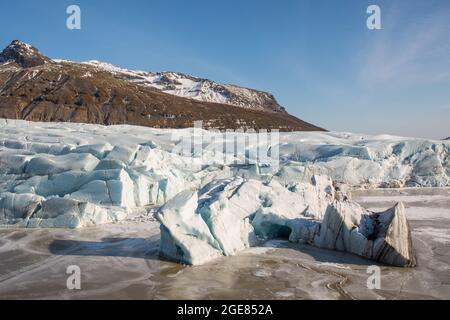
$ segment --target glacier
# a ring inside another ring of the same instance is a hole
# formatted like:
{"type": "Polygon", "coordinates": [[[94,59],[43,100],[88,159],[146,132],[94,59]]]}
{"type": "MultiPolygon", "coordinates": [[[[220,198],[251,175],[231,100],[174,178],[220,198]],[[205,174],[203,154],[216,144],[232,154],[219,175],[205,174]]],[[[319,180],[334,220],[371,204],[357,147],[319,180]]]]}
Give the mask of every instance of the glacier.
{"type": "Polygon", "coordinates": [[[136,210],[156,209],[161,226],[161,254],[174,260],[189,264],[201,264],[220,256],[233,254],[271,239],[282,237],[294,242],[304,242],[315,246],[354,253],[367,258],[399,266],[411,266],[415,264],[408,225],[402,203],[384,212],[369,212],[350,199],[351,188],[444,187],[450,185],[450,142],[382,135],[377,136],[332,132],[303,132],[279,133],[278,150],[280,163],[275,167],[270,163],[253,163],[247,158],[258,150],[259,133],[247,132],[226,133],[193,129],[159,129],[126,125],[108,126],[70,123],[45,123],[0,119],[0,225],[4,227],[47,228],[78,228],[117,222],[131,217],[136,210]],[[244,152],[230,156],[219,151],[221,146],[243,136],[248,143],[244,152]],[[183,139],[199,133],[209,138],[202,141],[202,147],[182,148],[183,139]]]}

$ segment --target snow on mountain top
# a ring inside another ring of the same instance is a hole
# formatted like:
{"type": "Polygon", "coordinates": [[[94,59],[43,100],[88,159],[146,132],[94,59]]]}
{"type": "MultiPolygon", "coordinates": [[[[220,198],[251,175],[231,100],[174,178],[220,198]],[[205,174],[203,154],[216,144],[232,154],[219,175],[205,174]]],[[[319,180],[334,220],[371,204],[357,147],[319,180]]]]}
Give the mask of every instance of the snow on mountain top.
{"type": "Polygon", "coordinates": [[[21,66],[25,68],[33,67],[45,64],[51,62],[51,60],[43,55],[35,48],[28,44],[22,42],[18,40],[13,40],[0,54],[0,63],[14,62],[21,66]]]}
{"type": "Polygon", "coordinates": [[[35,51],[37,50],[30,45],[26,43],[22,42],[19,40],[13,40],[11,43],[7,48],[20,48],[25,51],[35,51]]]}
{"type": "Polygon", "coordinates": [[[135,70],[135,71],[115,66],[112,64],[95,60],[88,60],[90,61],[82,62],[82,64],[90,65],[102,69],[102,70],[114,73],[121,73],[133,75],[138,74],[149,74],[148,72],[135,70]]]}
{"type": "Polygon", "coordinates": [[[194,99],[201,101],[217,103],[228,104],[245,108],[273,112],[285,112],[284,108],[279,105],[273,95],[265,92],[255,90],[227,84],[222,84],[206,79],[191,76],[176,72],[156,72],[135,71],[115,66],[111,64],[94,60],[81,63],[83,64],[90,65],[111,73],[120,78],[128,80],[140,85],[156,88],[166,93],[182,97],[194,99]]]}

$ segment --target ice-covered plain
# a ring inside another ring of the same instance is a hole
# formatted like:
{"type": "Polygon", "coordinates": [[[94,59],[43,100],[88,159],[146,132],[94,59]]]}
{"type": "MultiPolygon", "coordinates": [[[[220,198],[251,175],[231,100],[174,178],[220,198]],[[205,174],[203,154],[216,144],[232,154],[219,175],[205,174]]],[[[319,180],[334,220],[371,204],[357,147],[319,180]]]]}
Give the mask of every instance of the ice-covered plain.
{"type": "Polygon", "coordinates": [[[238,299],[249,300],[292,299],[450,299],[449,273],[450,253],[446,235],[450,234],[450,188],[409,188],[396,189],[359,190],[352,192],[352,198],[364,206],[375,211],[389,207],[400,201],[404,202],[411,227],[418,263],[416,268],[398,268],[381,265],[381,289],[369,290],[366,285],[368,277],[367,270],[374,262],[349,254],[281,240],[268,241],[264,246],[247,249],[234,256],[219,258],[207,264],[192,268],[159,258],[160,226],[151,215],[143,215],[116,223],[78,229],[22,229],[12,228],[0,229],[0,299],[207,299],[238,299]],[[67,275],[66,270],[69,265],[78,265],[82,271],[82,290],[71,291],[66,288],[67,275]]]}

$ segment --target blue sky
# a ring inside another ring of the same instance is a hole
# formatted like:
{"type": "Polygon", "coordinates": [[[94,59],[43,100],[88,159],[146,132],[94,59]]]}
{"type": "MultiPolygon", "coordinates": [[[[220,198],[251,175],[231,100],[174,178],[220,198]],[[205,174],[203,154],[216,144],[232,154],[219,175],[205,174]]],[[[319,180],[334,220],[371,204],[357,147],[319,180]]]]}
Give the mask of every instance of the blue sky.
{"type": "Polygon", "coordinates": [[[330,130],[369,133],[387,133],[408,136],[439,138],[450,136],[450,0],[415,1],[411,0],[307,0],[244,0],[213,1],[209,0],[177,0],[165,1],[143,0],[116,1],[96,0],[67,1],[63,0],[17,0],[3,4],[0,13],[0,46],[4,47],[14,38],[33,44],[49,57],[76,60],[98,59],[128,68],[155,71],[178,71],[227,83],[232,83],[271,92],[294,115],[330,130]],[[71,31],[66,28],[66,7],[71,4],[78,4],[82,11],[82,30],[71,31]],[[368,30],[366,26],[367,8],[371,4],[380,5],[382,15],[382,30],[368,30]]]}

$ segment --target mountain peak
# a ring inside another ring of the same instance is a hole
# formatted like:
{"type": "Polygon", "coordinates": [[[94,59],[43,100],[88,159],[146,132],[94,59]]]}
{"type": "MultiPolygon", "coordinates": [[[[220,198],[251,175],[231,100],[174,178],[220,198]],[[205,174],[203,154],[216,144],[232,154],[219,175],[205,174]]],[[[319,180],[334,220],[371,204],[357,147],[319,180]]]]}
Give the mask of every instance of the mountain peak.
{"type": "Polygon", "coordinates": [[[41,65],[52,62],[52,60],[45,56],[40,53],[37,49],[30,45],[26,43],[22,42],[18,40],[13,40],[0,54],[0,63],[10,62],[14,62],[22,67],[27,68],[35,67],[41,65]]]}

